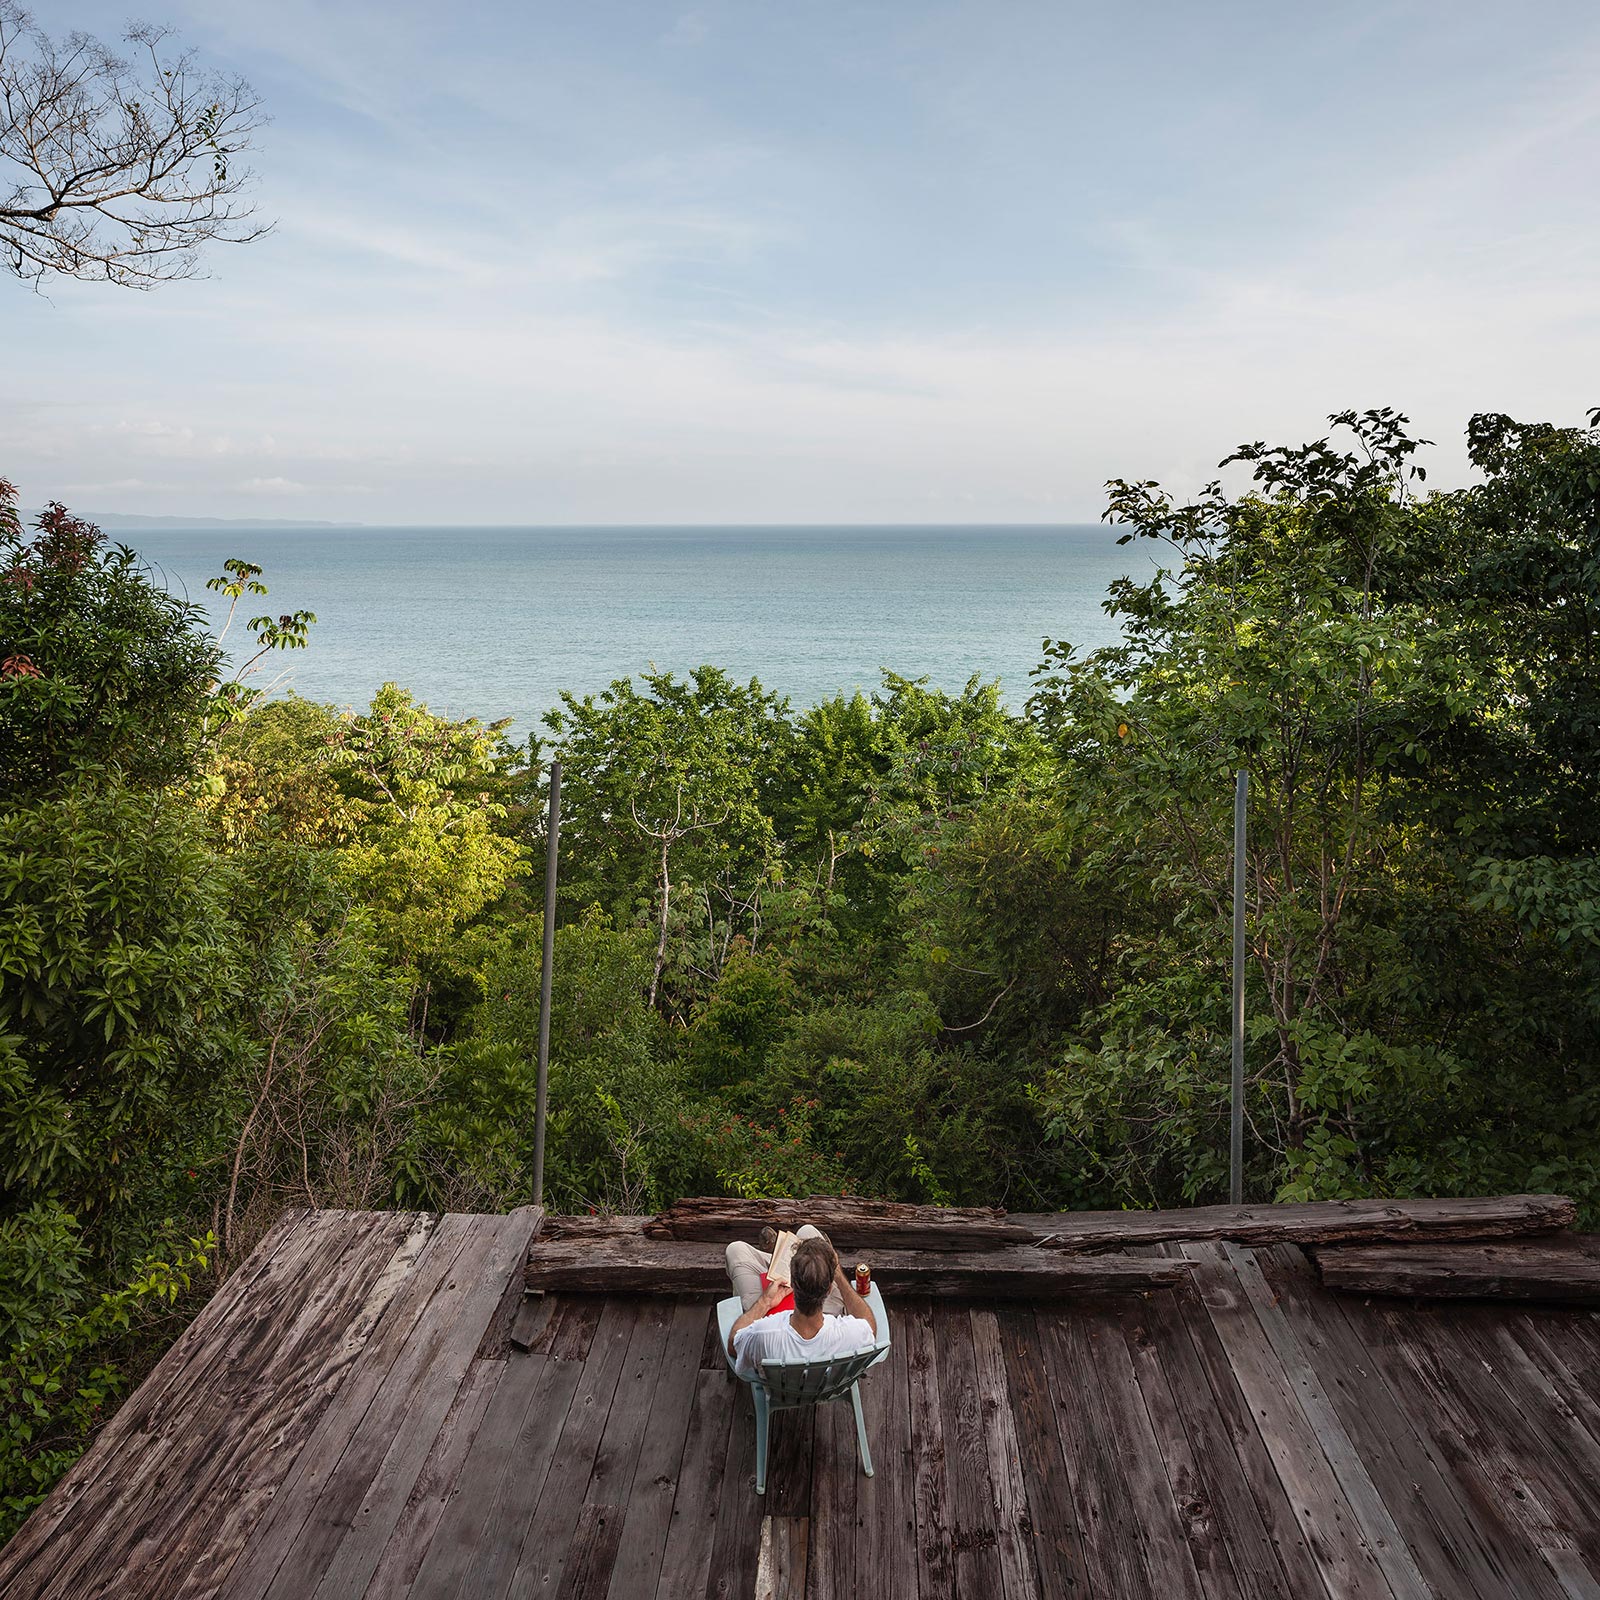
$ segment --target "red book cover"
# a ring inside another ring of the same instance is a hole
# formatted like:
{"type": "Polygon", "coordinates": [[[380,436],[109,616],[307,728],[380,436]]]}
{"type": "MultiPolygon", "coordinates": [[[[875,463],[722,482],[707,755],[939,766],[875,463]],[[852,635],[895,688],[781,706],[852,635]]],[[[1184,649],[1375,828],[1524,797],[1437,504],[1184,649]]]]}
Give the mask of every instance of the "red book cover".
{"type": "MultiPolygon", "coordinates": [[[[791,1311],[794,1307],[794,1299],[791,1291],[766,1315],[775,1315],[785,1311],[791,1311]]],[[[768,1276],[764,1271],[761,1275],[761,1282],[764,1289],[768,1286],[768,1276]]]]}

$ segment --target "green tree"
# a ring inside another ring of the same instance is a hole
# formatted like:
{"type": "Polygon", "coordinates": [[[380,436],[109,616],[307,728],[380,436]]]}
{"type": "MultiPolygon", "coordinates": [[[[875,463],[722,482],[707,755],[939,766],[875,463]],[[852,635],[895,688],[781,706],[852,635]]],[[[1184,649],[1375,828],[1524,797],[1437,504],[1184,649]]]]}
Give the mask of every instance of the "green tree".
{"type": "MultiPolygon", "coordinates": [[[[644,928],[614,929],[599,912],[557,929],[554,964],[546,1183],[547,1203],[571,1211],[603,1207],[625,1212],[652,1210],[710,1180],[699,1142],[687,1125],[694,1107],[677,1054],[667,1046],[663,1021],[646,1003],[646,990],[653,957],[650,936],[644,928]]],[[[486,997],[468,1018],[447,1070],[440,1109],[429,1121],[429,1137],[451,1154],[442,1164],[468,1167],[504,1197],[526,1198],[532,1168],[541,944],[530,924],[523,937],[510,939],[487,971],[486,997]]]]}
{"type": "Polygon", "coordinates": [[[923,860],[937,830],[1010,782],[1041,756],[1041,746],[1025,721],[1004,709],[997,684],[971,678],[958,696],[886,670],[881,688],[872,695],[837,696],[808,709],[796,719],[793,746],[775,820],[794,863],[815,863],[813,876],[848,929],[857,936],[892,921],[908,867],[923,860]]]}
{"type": "MultiPolygon", "coordinates": [[[[1449,998],[1464,952],[1480,955],[1484,929],[1435,827],[1442,788],[1459,787],[1434,754],[1497,704],[1498,656],[1468,649],[1462,614],[1444,614],[1415,581],[1419,542],[1456,572],[1473,541],[1462,532],[1460,498],[1415,498],[1414,442],[1393,412],[1338,416],[1355,445],[1341,452],[1325,440],[1294,450],[1248,446],[1231,459],[1252,466],[1257,491],[1234,501],[1213,485],[1197,503],[1178,505],[1151,484],[1114,483],[1110,515],[1135,535],[1165,541],[1180,563],[1143,587],[1125,580],[1112,594],[1128,642],[1080,662],[1061,646],[1033,704],[1069,771],[1077,807],[1104,825],[1110,866],[1147,873],[1176,916],[1152,948],[1131,955],[1117,993],[1065,1056],[1046,1093],[1056,1132],[1106,1169],[1123,1194],[1141,1199],[1214,1193],[1222,1178],[1225,1119],[1230,775],[1240,764],[1251,768],[1249,1079],[1254,1185],[1289,1197],[1384,1190],[1430,1168],[1439,1186],[1470,1185],[1495,1123],[1549,1115],[1549,1089],[1593,1048],[1593,1026],[1560,1006],[1575,1031],[1554,1055],[1536,1029],[1518,1039],[1529,1068],[1512,1082],[1479,1049],[1449,998]],[[1453,1171],[1428,1155],[1448,1143],[1453,1171]]],[[[1526,948],[1519,961],[1529,977],[1543,968],[1543,951],[1526,948]]]]}
{"type": "Polygon", "coordinates": [[[659,998],[676,917],[686,939],[692,927],[697,935],[689,963],[714,982],[736,934],[755,944],[761,938],[763,893],[782,873],[772,817],[775,792],[784,780],[790,734],[786,703],[755,682],[739,684],[718,668],[703,666],[682,681],[667,673],[646,673],[642,692],[627,678],[597,696],[563,695],[562,707],[546,715],[563,755],[563,834],[576,869],[563,885],[570,902],[600,904],[623,922],[647,908],[656,946],[647,990],[652,1007],[659,998]]]}
{"type": "Polygon", "coordinates": [[[243,884],[209,849],[199,817],[159,794],[107,780],[0,814],[0,1178],[9,1212],[45,1199],[86,1220],[136,1201],[143,1186],[193,1164],[193,1147],[210,1141],[219,1092],[241,1047],[233,1018],[247,980],[243,946],[231,908],[243,884]]]}
{"type": "Polygon", "coordinates": [[[323,756],[346,796],[354,828],[339,856],[355,893],[370,910],[377,936],[393,958],[416,969],[426,1004],[428,986],[442,978],[459,980],[471,972],[474,957],[463,947],[462,932],[496,902],[526,868],[519,844],[496,830],[507,809],[501,796],[508,783],[513,751],[503,738],[504,722],[483,726],[475,718],[456,722],[436,715],[391,683],[380,688],[368,711],[337,720],[323,756]]]}
{"type": "Polygon", "coordinates": [[[0,794],[9,805],[56,790],[84,767],[118,771],[136,786],[172,783],[192,775],[200,753],[203,723],[221,663],[220,651],[204,632],[199,608],[176,600],[155,586],[131,549],[107,546],[101,531],[53,502],[39,517],[35,534],[24,533],[17,515],[15,488],[0,479],[0,794]]]}

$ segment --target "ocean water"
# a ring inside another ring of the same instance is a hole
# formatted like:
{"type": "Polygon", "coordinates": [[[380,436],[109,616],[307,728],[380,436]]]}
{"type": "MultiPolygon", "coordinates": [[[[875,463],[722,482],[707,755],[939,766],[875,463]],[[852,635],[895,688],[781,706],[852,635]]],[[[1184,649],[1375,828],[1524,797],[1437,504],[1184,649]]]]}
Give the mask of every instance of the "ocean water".
{"type": "Polygon", "coordinates": [[[364,705],[383,682],[395,680],[442,714],[511,719],[518,733],[534,727],[562,690],[591,693],[651,665],[681,673],[709,661],[807,705],[837,692],[876,688],[884,668],[956,691],[972,674],[999,681],[1008,704],[1021,708],[1046,635],[1089,648],[1115,641],[1118,627],[1100,608],[1109,582],[1119,574],[1149,570],[1150,555],[1134,546],[1119,548],[1109,527],[878,527],[567,528],[369,527],[338,529],[170,528],[112,534],[140,552],[175,593],[214,603],[204,584],[233,555],[262,565],[270,596],[240,603],[243,616],[308,608],[318,617],[308,650],[276,654],[253,683],[283,674],[279,687],[343,706],[364,705]]]}

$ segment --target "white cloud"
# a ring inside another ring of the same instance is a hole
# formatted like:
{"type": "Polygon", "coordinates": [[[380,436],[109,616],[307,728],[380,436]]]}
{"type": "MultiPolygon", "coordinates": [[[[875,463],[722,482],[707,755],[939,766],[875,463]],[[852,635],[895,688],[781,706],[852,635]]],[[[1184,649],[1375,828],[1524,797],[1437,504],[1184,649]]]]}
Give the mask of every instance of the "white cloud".
{"type": "Polygon", "coordinates": [[[245,480],[237,486],[240,491],[247,494],[259,494],[293,496],[300,496],[308,492],[308,485],[280,476],[272,477],[253,477],[245,480]]]}

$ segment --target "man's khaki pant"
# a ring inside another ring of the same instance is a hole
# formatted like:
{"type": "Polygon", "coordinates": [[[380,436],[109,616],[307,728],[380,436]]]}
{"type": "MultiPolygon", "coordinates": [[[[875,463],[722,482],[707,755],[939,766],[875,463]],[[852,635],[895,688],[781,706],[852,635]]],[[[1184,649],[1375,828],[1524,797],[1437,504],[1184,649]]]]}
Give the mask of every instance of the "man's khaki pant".
{"type": "MultiPolygon", "coordinates": [[[[744,1310],[748,1311],[755,1305],[762,1292],[761,1276],[770,1262],[771,1254],[743,1241],[735,1241],[726,1247],[727,1270],[735,1293],[739,1296],[744,1310]]],[[[823,1313],[830,1315],[841,1315],[844,1308],[842,1296],[835,1284],[830,1289],[823,1305],[823,1313]]],[[[795,1231],[800,1239],[819,1237],[819,1230],[807,1223],[795,1231]]]]}

